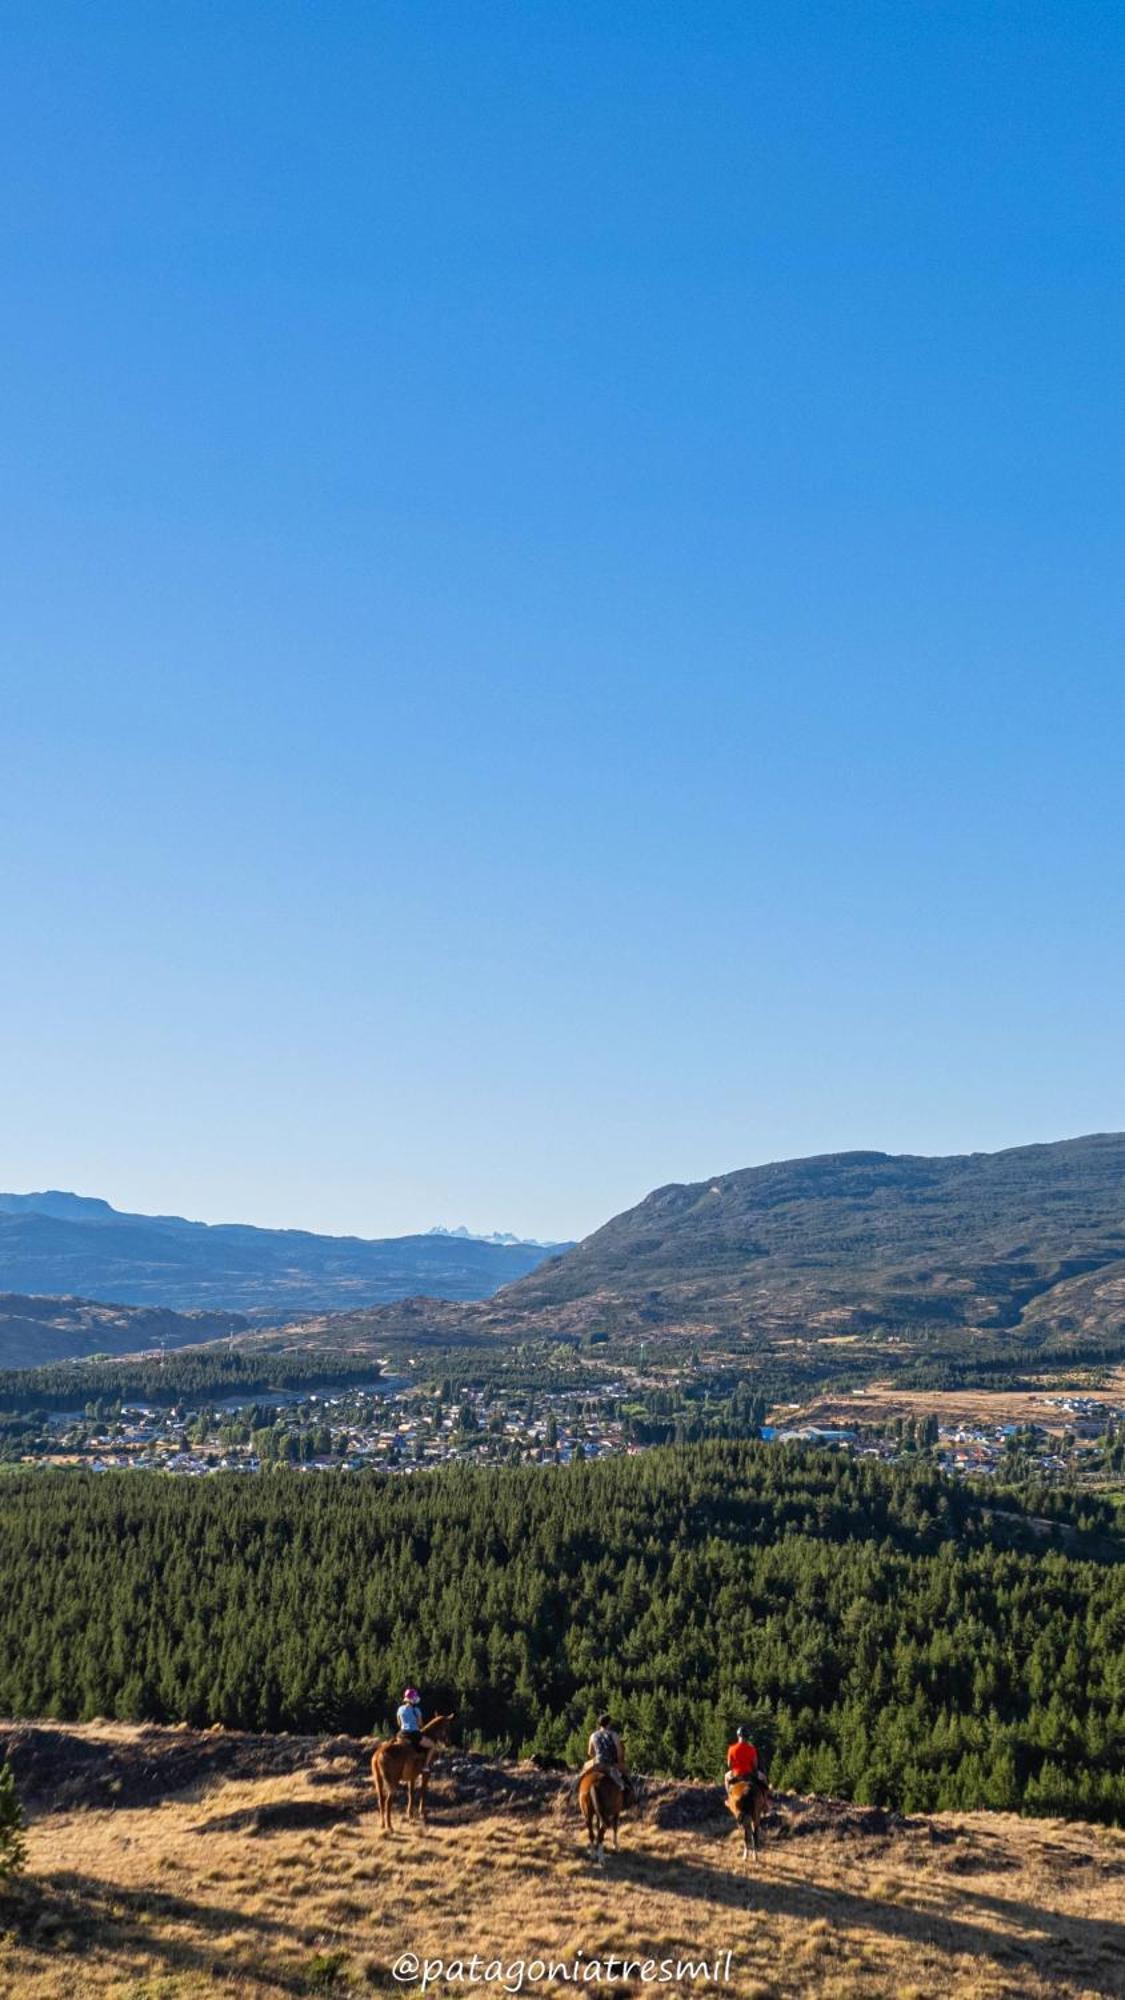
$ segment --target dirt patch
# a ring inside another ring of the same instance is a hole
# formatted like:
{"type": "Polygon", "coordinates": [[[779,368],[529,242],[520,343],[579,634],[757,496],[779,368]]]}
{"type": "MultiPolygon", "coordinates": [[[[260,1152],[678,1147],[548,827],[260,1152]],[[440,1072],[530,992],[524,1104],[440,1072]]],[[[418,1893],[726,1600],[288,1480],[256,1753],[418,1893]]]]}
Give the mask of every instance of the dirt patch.
{"type": "Polygon", "coordinates": [[[364,1771],[367,1751],[354,1739],[318,1739],[255,1735],[223,1731],[198,1732],[153,1726],[129,1731],[110,1729],[103,1734],[93,1725],[81,1733],[71,1728],[15,1723],[0,1725],[0,1758],[10,1760],[21,1799],[32,1812],[95,1808],[142,1808],[203,1783],[222,1778],[260,1778],[286,1775],[345,1756],[357,1776],[364,1771]]]}
{"type": "Polygon", "coordinates": [[[828,1797],[775,1794],[766,1825],[781,1838],[824,1836],[840,1840],[879,1837],[926,1829],[930,1823],[920,1818],[910,1818],[880,1806],[862,1806],[828,1797]]]}
{"type": "Polygon", "coordinates": [[[428,1797],[431,1809],[446,1818],[462,1820],[486,1811],[542,1814],[565,1806],[573,1787],[573,1774],[546,1772],[530,1762],[500,1762],[472,1753],[461,1753],[439,1760],[429,1787],[428,1797]]]}
{"type": "Polygon", "coordinates": [[[662,1828],[688,1828],[729,1818],[722,1787],[699,1784],[674,1785],[669,1783],[655,1783],[650,1786],[647,1801],[655,1826],[662,1828]]]}
{"type": "MultiPolygon", "coordinates": [[[[868,1839],[924,1830],[942,1839],[955,1837],[945,1829],[934,1829],[928,1820],[908,1817],[880,1806],[863,1806],[827,1797],[774,1793],[762,1826],[773,1836],[784,1839],[818,1836],[841,1840],[868,1839]]],[[[661,1828],[689,1828],[729,1819],[722,1787],[689,1782],[658,1781],[650,1784],[648,1796],[655,1825],[661,1828]]]]}

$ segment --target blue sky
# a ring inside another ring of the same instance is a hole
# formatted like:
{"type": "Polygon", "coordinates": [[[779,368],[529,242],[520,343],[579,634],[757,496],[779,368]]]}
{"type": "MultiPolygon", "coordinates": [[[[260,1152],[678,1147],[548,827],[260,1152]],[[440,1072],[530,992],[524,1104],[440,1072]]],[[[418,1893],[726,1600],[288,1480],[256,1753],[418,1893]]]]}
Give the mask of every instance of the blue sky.
{"type": "Polygon", "coordinates": [[[1121,840],[1125,14],[1114,4],[676,4],[486,3],[13,4],[1,21],[0,618],[3,706],[0,1186],[74,1186],[125,1206],[382,1235],[438,1222],[580,1234],[657,1184],[787,1155],[854,1147],[953,1152],[1125,1126],[1121,840]]]}

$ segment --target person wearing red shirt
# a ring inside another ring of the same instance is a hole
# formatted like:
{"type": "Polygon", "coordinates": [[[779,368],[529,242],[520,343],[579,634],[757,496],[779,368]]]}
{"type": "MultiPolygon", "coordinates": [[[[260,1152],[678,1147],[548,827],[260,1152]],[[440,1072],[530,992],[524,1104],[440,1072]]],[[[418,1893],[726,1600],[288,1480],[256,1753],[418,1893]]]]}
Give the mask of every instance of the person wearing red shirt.
{"type": "Polygon", "coordinates": [[[728,1791],[732,1783],[753,1778],[758,1769],[758,1753],[750,1738],[749,1730],[744,1726],[739,1726],[735,1741],[727,1751],[727,1768],[724,1781],[728,1791]]]}

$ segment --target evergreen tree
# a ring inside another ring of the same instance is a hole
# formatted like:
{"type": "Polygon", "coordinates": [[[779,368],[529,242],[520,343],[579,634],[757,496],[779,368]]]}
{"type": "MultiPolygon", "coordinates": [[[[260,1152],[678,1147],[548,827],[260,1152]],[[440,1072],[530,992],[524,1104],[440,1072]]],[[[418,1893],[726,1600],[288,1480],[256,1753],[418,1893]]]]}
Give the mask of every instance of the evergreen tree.
{"type": "Polygon", "coordinates": [[[0,1881],[12,1878],[24,1868],[26,1857],[26,1845],[24,1835],[24,1813],[16,1792],[14,1774],[9,1763],[5,1761],[0,1767],[0,1881]]]}

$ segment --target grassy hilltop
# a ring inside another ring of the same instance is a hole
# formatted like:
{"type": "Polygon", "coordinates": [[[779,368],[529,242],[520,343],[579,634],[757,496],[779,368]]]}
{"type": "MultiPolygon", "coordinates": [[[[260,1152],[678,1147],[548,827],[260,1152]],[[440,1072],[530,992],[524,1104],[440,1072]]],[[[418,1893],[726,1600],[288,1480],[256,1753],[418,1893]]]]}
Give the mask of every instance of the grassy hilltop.
{"type": "MultiPolygon", "coordinates": [[[[624,1995],[670,1991],[713,2000],[934,2000],[1082,2000],[1125,1994],[1125,1833],[1078,1824],[959,1814],[901,1820],[798,1798],[782,1799],[757,1867],[744,1867],[715,1786],[659,1786],[600,1874],[584,1850],[578,1818],[557,1783],[526,1768],[451,1755],[436,1775],[430,1826],[378,1834],[363,1745],[349,1739],[245,1738],[97,1724],[38,1732],[15,1751],[32,1811],[27,1883],[0,1903],[0,1994],[7,2000],[289,2000],[300,1994],[418,1993],[418,1976],[396,1985],[391,1968],[401,1955],[503,1964],[594,1959],[730,1962],[730,1980],[648,1986],[611,1968],[598,1990],[624,1995]]],[[[437,1982],[428,1989],[442,2000],[474,1989],[437,1982]]]]}

